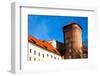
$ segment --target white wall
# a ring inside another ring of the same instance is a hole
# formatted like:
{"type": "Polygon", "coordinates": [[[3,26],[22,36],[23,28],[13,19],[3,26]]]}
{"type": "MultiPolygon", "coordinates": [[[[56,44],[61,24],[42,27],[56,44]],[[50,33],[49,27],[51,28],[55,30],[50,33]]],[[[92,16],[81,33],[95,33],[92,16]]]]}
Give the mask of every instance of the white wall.
{"type": "Polygon", "coordinates": [[[40,60],[41,61],[53,60],[56,60],[59,58],[59,60],[61,60],[61,56],[60,56],[48,51],[48,50],[42,48],[36,45],[29,42],[28,50],[30,51],[31,48],[31,54],[29,51],[29,58],[30,56],[33,62],[35,57],[37,62],[38,61],[40,60]],[[36,51],[36,55],[34,55],[34,51],[36,51]],[[38,53],[40,53],[40,56],[38,56],[38,53]],[[44,54],[44,57],[41,56],[44,54]],[[48,58],[47,56],[48,53],[48,58]],[[52,54],[52,59],[51,57],[52,54]],[[56,59],[55,58],[56,56],[56,59]]]}
{"type": "MultiPolygon", "coordinates": [[[[11,11],[10,4],[11,2],[16,1],[23,1],[27,2],[29,1],[35,3],[42,3],[46,5],[49,5],[47,4],[51,3],[53,7],[53,5],[60,6],[65,6],[70,5],[74,6],[72,5],[81,6],[97,6],[98,10],[98,16],[97,14],[98,23],[97,21],[98,25],[97,28],[98,32],[97,30],[98,33],[96,43],[97,47],[96,45],[97,50],[96,50],[97,52],[96,57],[97,63],[97,67],[99,70],[96,70],[91,68],[91,70],[81,69],[75,69],[71,70],[73,69],[66,70],[66,69],[61,71],[57,70],[59,72],[51,72],[41,73],[29,74],[29,75],[27,74],[21,75],[24,76],[31,76],[31,75],[34,76],[32,75],[37,76],[58,76],[56,75],[61,76],[81,76],[79,75],[84,76],[100,76],[100,51],[99,43],[100,41],[100,20],[99,22],[100,18],[100,0],[1,0],[0,3],[0,76],[12,76],[14,75],[8,72],[8,71],[10,68],[10,58],[11,54],[9,53],[11,53],[10,49],[12,48],[10,48],[11,42],[10,38],[11,32],[10,34],[11,28],[11,14],[10,9],[11,11]]],[[[18,74],[17,76],[19,76],[18,74]]]]}

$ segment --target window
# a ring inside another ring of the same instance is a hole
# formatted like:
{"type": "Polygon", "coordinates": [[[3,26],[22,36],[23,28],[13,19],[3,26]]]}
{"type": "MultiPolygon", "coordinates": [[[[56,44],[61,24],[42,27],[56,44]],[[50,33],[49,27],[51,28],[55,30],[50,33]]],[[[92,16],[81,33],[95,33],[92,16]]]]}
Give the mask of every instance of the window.
{"type": "Polygon", "coordinates": [[[34,61],[36,61],[36,58],[34,58],[34,61]]]}
{"type": "Polygon", "coordinates": [[[32,49],[30,49],[30,53],[32,53],[32,49]]]}
{"type": "Polygon", "coordinates": [[[52,54],[51,57],[52,58],[53,58],[52,54]]]}
{"type": "Polygon", "coordinates": [[[29,59],[31,62],[31,57],[29,59]]]}
{"type": "Polygon", "coordinates": [[[42,55],[44,59],[44,54],[42,54],[42,55]]]}
{"type": "Polygon", "coordinates": [[[34,55],[36,55],[36,50],[34,50],[34,55]]]}
{"type": "Polygon", "coordinates": [[[47,58],[49,56],[47,53],[47,58]]]}
{"type": "Polygon", "coordinates": [[[40,56],[40,52],[39,51],[38,56],[40,56]]]}

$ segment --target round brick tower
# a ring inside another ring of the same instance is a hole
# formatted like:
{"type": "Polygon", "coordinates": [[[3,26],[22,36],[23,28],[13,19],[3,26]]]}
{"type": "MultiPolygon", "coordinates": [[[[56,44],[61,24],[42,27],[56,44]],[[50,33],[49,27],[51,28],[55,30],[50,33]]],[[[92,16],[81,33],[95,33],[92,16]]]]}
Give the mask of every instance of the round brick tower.
{"type": "Polygon", "coordinates": [[[75,23],[71,23],[63,27],[64,39],[64,43],[65,49],[64,58],[67,59],[71,59],[82,58],[82,29],[79,24],[75,23]]]}

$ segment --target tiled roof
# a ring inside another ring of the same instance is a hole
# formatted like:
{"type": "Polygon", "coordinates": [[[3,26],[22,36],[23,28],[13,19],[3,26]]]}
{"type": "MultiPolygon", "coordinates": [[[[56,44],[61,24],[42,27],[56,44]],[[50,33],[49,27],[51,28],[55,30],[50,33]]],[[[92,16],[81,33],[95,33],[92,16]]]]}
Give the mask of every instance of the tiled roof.
{"type": "Polygon", "coordinates": [[[38,39],[30,35],[28,37],[28,42],[30,42],[37,45],[38,46],[44,49],[46,49],[50,52],[54,53],[58,55],[60,55],[59,51],[55,48],[48,42],[41,40],[38,39]]]}

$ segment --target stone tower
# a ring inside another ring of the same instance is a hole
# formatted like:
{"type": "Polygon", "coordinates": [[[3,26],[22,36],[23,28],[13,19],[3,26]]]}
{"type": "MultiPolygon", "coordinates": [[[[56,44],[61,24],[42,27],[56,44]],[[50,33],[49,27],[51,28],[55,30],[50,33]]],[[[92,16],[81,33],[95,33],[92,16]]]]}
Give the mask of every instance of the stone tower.
{"type": "Polygon", "coordinates": [[[64,58],[67,59],[71,59],[82,58],[82,29],[79,24],[75,23],[71,23],[63,27],[64,39],[64,43],[65,49],[64,58]]]}

